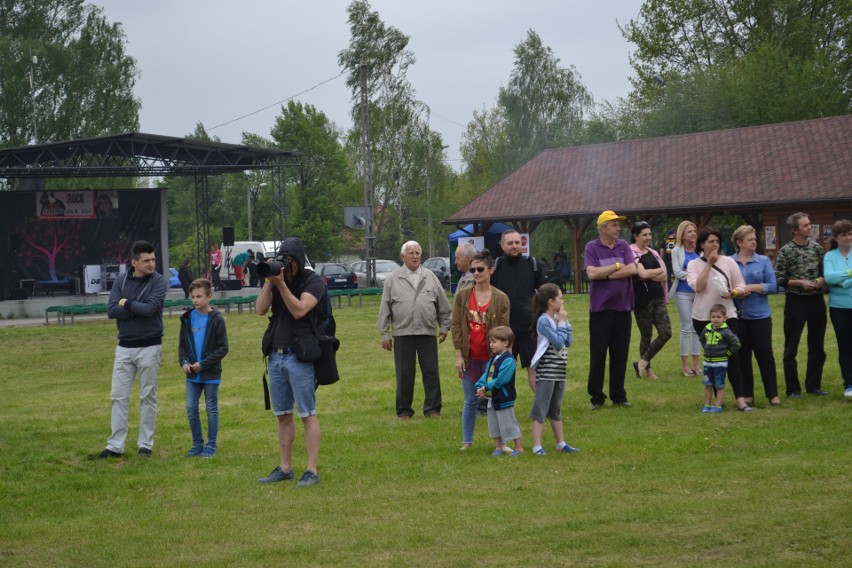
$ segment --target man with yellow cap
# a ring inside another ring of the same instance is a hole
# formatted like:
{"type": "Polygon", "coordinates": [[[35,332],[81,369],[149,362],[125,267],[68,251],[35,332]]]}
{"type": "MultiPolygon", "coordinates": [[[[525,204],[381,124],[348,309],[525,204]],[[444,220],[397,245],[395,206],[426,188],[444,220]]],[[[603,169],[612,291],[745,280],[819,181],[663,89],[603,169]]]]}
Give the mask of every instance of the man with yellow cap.
{"type": "Polygon", "coordinates": [[[603,391],[604,375],[608,351],[610,360],[609,371],[609,396],[615,406],[630,407],[624,386],[632,326],[631,315],[634,305],[634,296],[631,278],[637,271],[633,254],[627,242],[619,238],[621,223],[627,219],[607,209],[599,215],[597,221],[599,237],[585,245],[584,265],[590,284],[590,317],[589,321],[590,341],[590,366],[588,378],[588,390],[593,410],[599,410],[607,398],[603,391]]]}

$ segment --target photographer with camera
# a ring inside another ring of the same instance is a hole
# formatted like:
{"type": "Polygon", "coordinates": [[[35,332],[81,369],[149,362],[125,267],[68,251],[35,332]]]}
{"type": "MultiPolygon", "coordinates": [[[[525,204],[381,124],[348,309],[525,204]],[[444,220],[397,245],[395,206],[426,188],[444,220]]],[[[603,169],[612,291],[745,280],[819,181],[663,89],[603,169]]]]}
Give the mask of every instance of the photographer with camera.
{"type": "Polygon", "coordinates": [[[269,483],[294,479],[292,461],[292,450],[295,437],[294,404],[304,425],[307,466],[298,483],[301,488],[318,483],[317,464],[320,441],[320,426],[316,412],[314,363],[300,361],[296,356],[295,328],[303,318],[309,318],[313,310],[321,309],[318,302],[326,292],[322,279],[312,271],[305,271],[305,252],[303,242],[297,238],[286,238],[281,244],[275,259],[258,265],[258,273],[265,281],[256,301],[256,314],[265,315],[271,307],[275,325],[268,365],[269,381],[272,409],[277,418],[280,456],[280,464],[266,477],[258,479],[258,483],[269,483]]]}

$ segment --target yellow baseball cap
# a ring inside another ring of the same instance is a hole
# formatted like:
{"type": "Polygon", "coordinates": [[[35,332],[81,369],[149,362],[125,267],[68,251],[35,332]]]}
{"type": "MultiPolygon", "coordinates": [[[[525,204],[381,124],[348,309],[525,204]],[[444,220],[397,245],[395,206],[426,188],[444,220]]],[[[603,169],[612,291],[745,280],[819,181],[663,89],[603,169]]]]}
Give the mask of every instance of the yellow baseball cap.
{"type": "Polygon", "coordinates": [[[614,211],[610,210],[606,210],[599,215],[597,219],[597,225],[599,226],[604,223],[610,221],[616,220],[621,221],[625,221],[626,217],[622,216],[618,216],[614,211]]]}

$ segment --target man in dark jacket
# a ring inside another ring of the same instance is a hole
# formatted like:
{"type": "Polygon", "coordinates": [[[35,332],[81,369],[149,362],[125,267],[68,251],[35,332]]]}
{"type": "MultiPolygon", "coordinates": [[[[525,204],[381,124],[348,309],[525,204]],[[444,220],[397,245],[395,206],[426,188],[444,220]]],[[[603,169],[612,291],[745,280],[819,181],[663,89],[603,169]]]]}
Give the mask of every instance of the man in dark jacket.
{"type": "Polygon", "coordinates": [[[530,388],[535,392],[535,369],[530,366],[536,347],[536,341],[531,334],[531,300],[536,290],[543,282],[542,275],[533,256],[525,257],[522,253],[522,240],[519,232],[515,230],[507,230],[502,234],[500,243],[504,255],[498,259],[495,265],[495,270],[491,278],[491,284],[506,294],[510,301],[510,326],[515,336],[515,341],[512,347],[512,353],[519,357],[521,366],[527,369],[530,388]]]}
{"type": "Polygon", "coordinates": [[[286,238],[280,245],[277,257],[281,267],[277,273],[268,276],[256,300],[256,313],[264,316],[271,307],[276,324],[268,367],[270,397],[273,411],[277,418],[280,457],[279,464],[268,476],[258,479],[258,483],[270,483],[294,479],[292,459],[292,452],[295,435],[294,406],[305,427],[305,444],[307,455],[307,466],[297,485],[304,487],[318,483],[317,465],[320,440],[320,427],[316,410],[314,363],[301,361],[296,356],[295,329],[311,321],[312,311],[324,309],[319,302],[327,291],[322,279],[312,271],[305,269],[305,252],[303,242],[297,238],[286,238]]]}
{"type": "Polygon", "coordinates": [[[128,431],[128,411],[131,388],[138,372],[140,385],[140,423],[138,439],[138,454],[142,457],[151,457],[157,414],[157,377],[162,355],[162,339],[164,331],[162,317],[163,305],[169,282],[163,275],[156,272],[155,247],[146,241],[136,241],[132,247],[131,271],[118,276],[111,290],[108,305],[108,316],[117,322],[119,344],[116,348],[111,391],[112,408],[111,413],[111,435],[104,450],[98,454],[90,455],[91,460],[123,456],[125,442],[128,431]]]}

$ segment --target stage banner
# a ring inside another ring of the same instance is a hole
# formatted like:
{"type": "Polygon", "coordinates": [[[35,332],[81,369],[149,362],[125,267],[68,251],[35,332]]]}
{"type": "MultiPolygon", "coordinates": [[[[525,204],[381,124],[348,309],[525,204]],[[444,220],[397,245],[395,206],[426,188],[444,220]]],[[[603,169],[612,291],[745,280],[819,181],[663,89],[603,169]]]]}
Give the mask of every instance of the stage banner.
{"type": "Polygon", "coordinates": [[[131,244],[137,240],[146,240],[155,245],[158,263],[158,271],[162,272],[161,259],[161,189],[133,189],[102,191],[30,191],[0,192],[0,280],[5,288],[14,288],[21,279],[36,279],[36,288],[61,289],[62,283],[81,278],[82,267],[87,265],[110,266],[109,271],[115,272],[119,266],[129,263],[131,244]]]}

